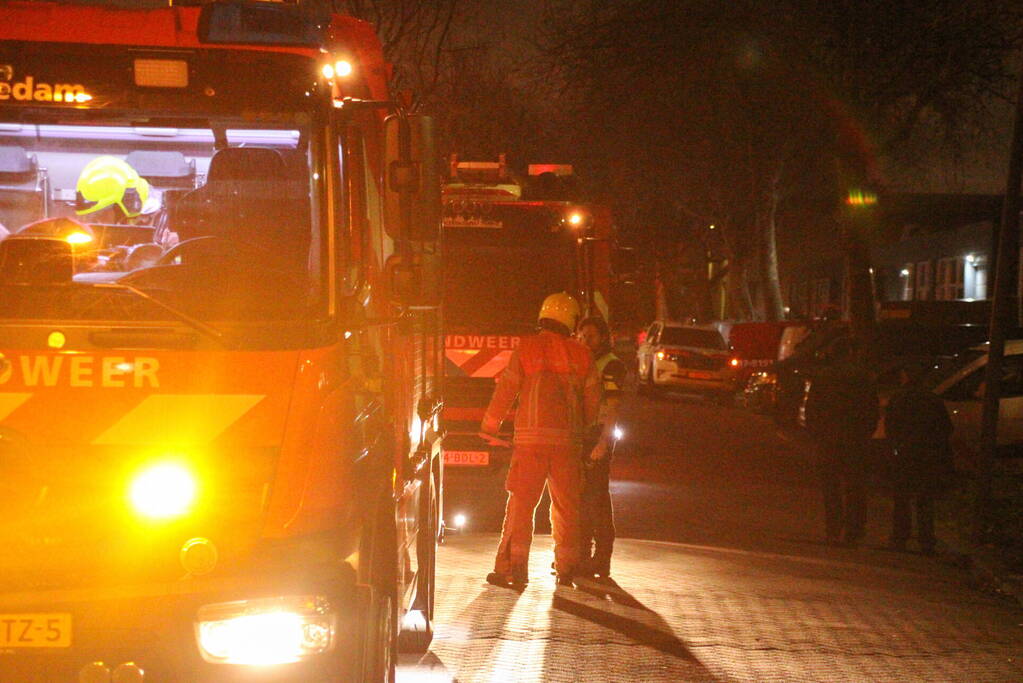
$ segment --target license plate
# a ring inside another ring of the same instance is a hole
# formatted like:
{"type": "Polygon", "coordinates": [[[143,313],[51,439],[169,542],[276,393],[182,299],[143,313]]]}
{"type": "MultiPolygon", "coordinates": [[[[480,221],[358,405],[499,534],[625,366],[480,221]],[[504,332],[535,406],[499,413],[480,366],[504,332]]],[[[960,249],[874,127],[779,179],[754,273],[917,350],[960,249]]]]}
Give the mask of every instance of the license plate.
{"type": "Polygon", "coordinates": [[[66,648],[71,646],[72,622],[70,613],[30,613],[28,614],[0,614],[0,648],[66,648]]]}
{"type": "Polygon", "coordinates": [[[489,452],[485,451],[444,451],[444,464],[455,466],[485,466],[489,465],[489,452]]]}
{"type": "Polygon", "coordinates": [[[714,376],[711,372],[697,371],[692,371],[688,373],[689,378],[695,379],[708,380],[713,378],[714,376]]]}

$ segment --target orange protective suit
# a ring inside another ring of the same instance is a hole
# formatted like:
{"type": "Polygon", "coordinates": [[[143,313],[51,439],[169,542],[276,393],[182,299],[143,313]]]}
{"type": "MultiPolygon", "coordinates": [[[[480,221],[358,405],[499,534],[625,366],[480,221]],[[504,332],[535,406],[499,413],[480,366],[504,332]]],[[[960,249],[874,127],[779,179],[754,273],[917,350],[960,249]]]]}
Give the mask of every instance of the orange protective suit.
{"type": "Polygon", "coordinates": [[[534,336],[525,338],[500,376],[481,426],[481,432],[496,435],[501,423],[517,398],[518,406],[515,417],[514,448],[506,485],[509,494],[501,540],[495,563],[495,572],[505,574],[526,569],[533,530],[533,514],[547,481],[552,501],[552,529],[555,547],[555,566],[559,575],[571,575],[580,559],[579,509],[582,481],[580,451],[585,431],[596,421],[601,396],[600,382],[589,350],[576,340],[545,330],[534,336]]]}

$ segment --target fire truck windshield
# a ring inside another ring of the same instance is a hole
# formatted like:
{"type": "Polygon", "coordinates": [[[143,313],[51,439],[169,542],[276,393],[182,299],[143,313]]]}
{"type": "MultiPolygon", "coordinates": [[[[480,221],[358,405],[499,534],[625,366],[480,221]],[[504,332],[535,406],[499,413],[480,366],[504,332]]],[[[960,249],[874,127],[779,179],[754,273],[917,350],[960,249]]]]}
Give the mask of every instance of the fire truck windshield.
{"type": "Polygon", "coordinates": [[[310,150],[309,115],[278,116],[270,123],[224,116],[175,121],[173,126],[111,119],[108,115],[86,113],[79,117],[27,123],[24,115],[0,126],[0,318],[11,320],[170,320],[172,310],[199,321],[251,323],[308,319],[322,313],[325,281],[317,194],[310,150]],[[129,290],[140,291],[164,305],[153,305],[129,290]],[[54,259],[54,254],[70,251],[69,258],[54,259]],[[126,287],[96,286],[117,283],[126,287]]]}
{"type": "Polygon", "coordinates": [[[473,227],[453,226],[446,220],[444,239],[444,318],[449,331],[461,328],[484,333],[520,332],[535,325],[540,304],[547,295],[560,291],[574,292],[577,286],[575,238],[560,226],[560,217],[546,209],[526,209],[500,211],[500,227],[473,227]]]}

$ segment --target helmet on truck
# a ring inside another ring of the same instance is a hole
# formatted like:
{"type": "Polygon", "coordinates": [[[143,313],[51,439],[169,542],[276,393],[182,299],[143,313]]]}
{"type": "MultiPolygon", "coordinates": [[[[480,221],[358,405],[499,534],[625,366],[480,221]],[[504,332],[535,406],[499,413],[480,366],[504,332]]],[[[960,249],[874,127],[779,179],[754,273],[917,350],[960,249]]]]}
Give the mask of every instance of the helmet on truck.
{"type": "Polygon", "coordinates": [[[139,215],[149,196],[149,183],[136,172],[134,168],[122,159],[112,156],[104,155],[91,160],[80,173],[76,188],[80,208],[75,212],[79,215],[91,214],[113,205],[117,205],[128,218],[139,215]]]}
{"type": "Polygon", "coordinates": [[[561,292],[552,294],[546,297],[540,309],[538,320],[548,319],[564,325],[570,332],[574,330],[581,311],[578,303],[569,293],[561,292]]]}

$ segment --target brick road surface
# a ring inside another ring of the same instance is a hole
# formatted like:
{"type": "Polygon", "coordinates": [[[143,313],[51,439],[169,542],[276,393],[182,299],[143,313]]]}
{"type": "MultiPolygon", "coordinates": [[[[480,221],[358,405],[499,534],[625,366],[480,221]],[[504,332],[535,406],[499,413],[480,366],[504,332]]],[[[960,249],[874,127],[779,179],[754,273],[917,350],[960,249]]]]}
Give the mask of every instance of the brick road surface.
{"type": "MultiPolygon", "coordinates": [[[[810,452],[800,438],[789,439],[764,418],[698,401],[640,399],[623,412],[629,443],[615,462],[613,489],[619,537],[612,566],[620,590],[602,592],[593,585],[555,589],[550,573],[550,536],[537,536],[531,560],[531,582],[522,595],[484,583],[498,539],[494,533],[452,535],[439,554],[436,636],[428,656],[403,660],[398,681],[963,681],[1023,681],[1023,613],[1012,602],[970,587],[967,574],[945,559],[884,550],[890,527],[890,503],[882,490],[872,495],[866,543],[858,549],[824,546],[820,493],[810,452]]],[[[499,520],[503,500],[497,479],[470,515],[471,520],[499,520]]],[[[472,531],[491,530],[478,522],[472,531]]]]}
{"type": "Polygon", "coordinates": [[[531,563],[531,583],[521,594],[484,583],[497,536],[485,534],[450,538],[440,555],[436,634],[430,653],[419,663],[404,661],[398,680],[529,681],[1022,681],[1023,673],[1023,615],[1008,602],[970,589],[958,572],[923,558],[908,558],[902,567],[865,565],[860,554],[826,559],[648,541],[622,540],[616,549],[615,577],[619,588],[589,583],[579,588],[555,587],[548,570],[552,557],[549,537],[538,537],[531,563]]]}

